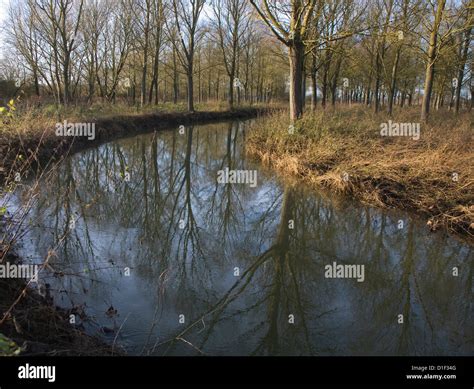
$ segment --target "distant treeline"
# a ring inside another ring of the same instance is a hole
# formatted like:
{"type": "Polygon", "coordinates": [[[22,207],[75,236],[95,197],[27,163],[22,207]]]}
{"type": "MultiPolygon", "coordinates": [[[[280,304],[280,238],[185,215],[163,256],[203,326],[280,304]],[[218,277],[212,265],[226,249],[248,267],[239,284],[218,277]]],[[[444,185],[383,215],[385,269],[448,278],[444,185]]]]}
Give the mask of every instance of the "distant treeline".
{"type": "Polygon", "coordinates": [[[186,100],[189,111],[194,111],[194,102],[227,101],[231,107],[242,102],[251,103],[290,99],[291,117],[295,120],[302,115],[307,99],[312,109],[340,103],[361,103],[369,105],[377,112],[383,108],[391,114],[394,104],[404,105],[421,104],[422,120],[427,118],[430,108],[448,107],[456,112],[464,105],[471,110],[474,95],[472,35],[474,8],[472,1],[420,0],[297,0],[293,1],[253,0],[22,0],[11,1],[6,25],[2,33],[6,45],[0,67],[0,98],[22,93],[28,96],[37,95],[63,105],[92,102],[98,99],[112,103],[118,100],[141,106],[186,100]]]}

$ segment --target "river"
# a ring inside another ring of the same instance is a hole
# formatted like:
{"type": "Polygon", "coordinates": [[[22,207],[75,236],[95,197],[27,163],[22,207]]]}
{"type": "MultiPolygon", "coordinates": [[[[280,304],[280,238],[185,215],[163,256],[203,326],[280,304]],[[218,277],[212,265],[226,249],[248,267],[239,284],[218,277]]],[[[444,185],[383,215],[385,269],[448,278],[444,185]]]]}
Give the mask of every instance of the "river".
{"type": "MultiPolygon", "coordinates": [[[[40,182],[19,251],[26,260],[41,262],[52,249],[48,269],[41,273],[40,283],[56,304],[72,311],[76,326],[136,355],[470,355],[473,337],[472,296],[472,248],[447,234],[430,232],[418,217],[402,212],[381,210],[322,191],[318,192],[269,170],[245,155],[244,145],[250,122],[225,122],[186,128],[183,134],[178,129],[145,134],[110,142],[78,152],[64,160],[54,172],[40,182]],[[219,171],[256,171],[257,185],[241,183],[227,184],[217,181],[219,171]],[[339,265],[363,271],[363,279],[348,272],[328,277],[328,269],[339,265]]],[[[16,207],[27,202],[26,190],[17,192],[16,207]]]]}

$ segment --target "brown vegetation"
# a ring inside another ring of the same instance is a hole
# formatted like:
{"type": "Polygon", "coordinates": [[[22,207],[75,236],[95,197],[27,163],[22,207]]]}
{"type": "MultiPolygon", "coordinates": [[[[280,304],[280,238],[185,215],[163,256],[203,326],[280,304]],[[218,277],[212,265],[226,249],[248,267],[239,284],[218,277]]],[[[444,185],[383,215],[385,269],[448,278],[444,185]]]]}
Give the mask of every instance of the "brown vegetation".
{"type": "MultiPolygon", "coordinates": [[[[275,113],[272,117],[256,123],[247,145],[248,152],[281,171],[301,177],[310,184],[327,187],[338,192],[349,194],[367,203],[383,207],[393,207],[417,211],[429,217],[428,224],[433,231],[441,226],[466,236],[470,239],[474,237],[474,183],[473,168],[474,164],[472,118],[468,113],[458,116],[438,112],[432,123],[421,124],[421,135],[419,141],[408,137],[381,137],[379,126],[389,118],[368,112],[362,107],[309,114],[296,124],[292,135],[286,113],[275,113]]],[[[406,109],[395,113],[392,120],[398,122],[417,122],[418,112],[406,109]]]]}

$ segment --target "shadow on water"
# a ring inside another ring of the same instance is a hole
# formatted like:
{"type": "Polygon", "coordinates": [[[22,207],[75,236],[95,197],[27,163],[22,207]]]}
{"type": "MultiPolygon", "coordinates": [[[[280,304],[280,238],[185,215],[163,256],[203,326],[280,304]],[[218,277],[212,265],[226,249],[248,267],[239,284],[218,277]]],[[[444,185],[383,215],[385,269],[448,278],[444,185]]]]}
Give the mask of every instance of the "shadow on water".
{"type": "Polygon", "coordinates": [[[78,325],[124,347],[131,354],[168,355],[464,355],[472,349],[472,249],[448,236],[440,234],[432,235],[415,219],[405,214],[392,214],[342,199],[325,197],[298,184],[287,182],[246,158],[243,147],[248,124],[243,121],[186,128],[184,135],[174,131],[147,134],[112,142],[72,155],[42,186],[36,203],[29,215],[31,226],[22,243],[22,256],[39,262],[62,236],[67,234],[41,281],[50,284],[55,304],[75,310],[78,325]],[[365,265],[365,280],[325,278],[325,266],[333,263],[365,265]],[[217,171],[225,169],[258,171],[258,186],[217,183],[217,171]],[[459,268],[459,276],[453,276],[453,267],[459,268]],[[399,230],[398,219],[404,220],[404,227],[399,230]]]}

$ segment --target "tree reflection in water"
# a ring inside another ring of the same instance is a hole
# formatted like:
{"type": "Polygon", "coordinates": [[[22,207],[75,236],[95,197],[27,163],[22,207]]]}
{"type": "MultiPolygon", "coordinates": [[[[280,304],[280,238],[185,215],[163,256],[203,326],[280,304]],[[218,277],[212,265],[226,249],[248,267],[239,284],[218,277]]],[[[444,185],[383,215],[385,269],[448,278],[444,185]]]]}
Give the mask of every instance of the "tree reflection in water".
{"type": "Polygon", "coordinates": [[[284,181],[246,157],[243,147],[247,123],[233,122],[186,128],[185,134],[173,131],[142,135],[109,143],[79,153],[64,161],[57,173],[44,182],[37,204],[29,214],[33,226],[24,239],[24,255],[34,260],[42,258],[73,225],[43,281],[51,284],[56,303],[65,307],[82,306],[89,317],[81,324],[93,334],[104,326],[121,329],[117,340],[132,354],[183,355],[191,354],[230,355],[445,355],[468,354],[473,321],[469,303],[472,284],[472,251],[468,246],[442,234],[430,235],[419,222],[402,214],[391,214],[342,199],[310,191],[302,185],[284,181]],[[366,278],[362,284],[350,279],[324,279],[324,266],[333,262],[365,265],[366,278]],[[226,169],[258,169],[258,187],[217,184],[217,170],[226,169]],[[111,304],[118,310],[119,316],[110,317],[104,313],[111,304]],[[396,229],[399,218],[405,219],[405,229],[396,229]],[[454,265],[461,269],[458,277],[451,276],[454,265]],[[403,314],[404,324],[397,323],[398,314],[403,314]],[[185,323],[178,322],[182,313],[185,323]]]}

